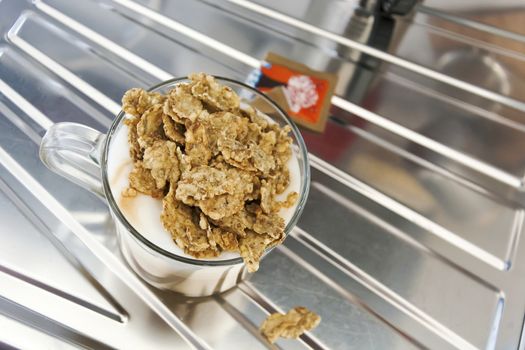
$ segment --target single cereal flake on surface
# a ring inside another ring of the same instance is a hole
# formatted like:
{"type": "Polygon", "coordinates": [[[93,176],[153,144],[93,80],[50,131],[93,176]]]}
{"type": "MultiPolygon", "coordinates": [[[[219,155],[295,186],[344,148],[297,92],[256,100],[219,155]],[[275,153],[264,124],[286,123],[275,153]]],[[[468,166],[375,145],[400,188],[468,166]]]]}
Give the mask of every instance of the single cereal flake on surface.
{"type": "Polygon", "coordinates": [[[292,308],[287,314],[275,313],[270,315],[263,323],[260,328],[261,333],[267,338],[270,343],[274,343],[279,337],[296,339],[305,332],[317,327],[321,320],[320,316],[309,310],[305,307],[299,307],[292,308]]]}

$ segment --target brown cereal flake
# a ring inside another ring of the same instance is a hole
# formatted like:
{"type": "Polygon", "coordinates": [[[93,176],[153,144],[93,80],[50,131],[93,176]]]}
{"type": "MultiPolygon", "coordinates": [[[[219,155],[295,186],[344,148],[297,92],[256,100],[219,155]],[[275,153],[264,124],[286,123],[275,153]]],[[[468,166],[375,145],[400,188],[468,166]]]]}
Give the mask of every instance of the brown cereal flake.
{"type": "Polygon", "coordinates": [[[188,160],[187,157],[178,146],[176,152],[176,153],[178,161],[179,161],[179,166],[181,173],[181,174],[188,171],[191,167],[191,165],[188,160]]]}
{"type": "Polygon", "coordinates": [[[254,175],[252,180],[253,188],[252,192],[246,195],[245,198],[246,202],[254,201],[260,199],[260,195],[261,181],[259,177],[255,175],[254,175]]]}
{"type": "Polygon", "coordinates": [[[224,251],[239,251],[239,243],[236,234],[232,232],[226,231],[217,227],[215,227],[210,229],[208,237],[210,244],[217,245],[224,251]]]}
{"type": "Polygon", "coordinates": [[[280,165],[285,166],[291,157],[292,153],[291,147],[292,141],[291,137],[288,135],[291,130],[291,126],[287,125],[280,129],[276,124],[272,124],[271,127],[276,133],[276,142],[273,153],[277,163],[280,165]]]}
{"type": "Polygon", "coordinates": [[[130,188],[134,189],[140,192],[145,194],[150,195],[155,198],[162,198],[163,194],[162,190],[157,188],[155,180],[151,174],[150,170],[144,167],[142,161],[135,162],[133,170],[130,172],[129,176],[130,188]]]}
{"type": "Polygon", "coordinates": [[[247,144],[234,140],[226,138],[220,138],[218,142],[218,146],[226,162],[231,165],[244,170],[258,172],[262,174],[268,174],[275,166],[275,162],[271,155],[264,152],[258,145],[253,143],[247,144]]]}
{"type": "Polygon", "coordinates": [[[137,190],[133,188],[127,188],[123,190],[121,194],[124,197],[135,197],[137,194],[137,190]]]}
{"type": "Polygon", "coordinates": [[[177,156],[177,145],[171,141],[167,141],[157,140],[149,147],[144,151],[143,162],[145,168],[150,169],[152,177],[155,179],[157,189],[164,189],[167,182],[174,184],[176,184],[179,179],[180,175],[179,162],[177,156]]]}
{"type": "Polygon", "coordinates": [[[279,215],[274,213],[268,214],[261,212],[256,214],[256,219],[253,225],[253,230],[259,234],[263,234],[267,235],[276,240],[279,240],[283,238],[283,236],[285,225],[284,220],[279,215]]]}
{"type": "Polygon", "coordinates": [[[246,236],[246,231],[252,229],[256,219],[255,214],[250,212],[245,209],[243,209],[232,215],[224,217],[218,220],[212,220],[216,225],[228,231],[234,232],[238,236],[242,237],[246,236]]]}
{"type": "MultiPolygon", "coordinates": [[[[233,166],[250,171],[258,171],[263,174],[268,174],[275,166],[275,162],[273,158],[271,148],[268,153],[258,144],[260,137],[260,127],[246,119],[230,113],[226,113],[221,117],[224,120],[220,135],[217,140],[217,147],[222,154],[226,162],[233,166]]],[[[268,150],[268,144],[264,145],[268,150]]]]}
{"type": "Polygon", "coordinates": [[[230,166],[229,164],[225,162],[224,157],[220,154],[217,155],[210,160],[209,165],[210,166],[217,169],[222,170],[226,170],[230,168],[230,166]]]}
{"type": "Polygon", "coordinates": [[[186,198],[191,197],[196,201],[214,197],[218,195],[227,193],[232,194],[238,192],[237,181],[246,180],[241,178],[246,175],[241,172],[233,169],[220,170],[209,166],[199,166],[191,169],[183,174],[181,179],[178,184],[177,193],[177,198],[184,201],[186,198]]]}
{"type": "Polygon", "coordinates": [[[254,272],[258,270],[259,266],[259,262],[267,247],[272,245],[271,244],[275,241],[268,236],[256,233],[256,232],[248,230],[245,237],[241,237],[239,241],[239,249],[241,257],[242,257],[249,272],[254,272]]]}
{"type": "Polygon", "coordinates": [[[185,145],[185,135],[184,137],[185,129],[185,125],[177,123],[169,116],[163,113],[162,119],[164,132],[167,138],[181,145],[185,145]]]}
{"type": "Polygon", "coordinates": [[[280,208],[291,208],[297,201],[299,197],[299,194],[296,192],[294,191],[287,194],[287,198],[284,201],[280,202],[279,203],[280,208]]]}
{"type": "Polygon", "coordinates": [[[143,89],[139,88],[132,88],[125,93],[122,99],[122,108],[125,112],[134,116],[140,118],[143,113],[152,106],[163,103],[165,98],[161,94],[154,92],[148,92],[143,89]]]}
{"type": "Polygon", "coordinates": [[[217,256],[221,252],[212,248],[207,239],[207,232],[199,226],[197,215],[195,211],[192,207],[186,205],[175,198],[174,186],[170,190],[163,200],[163,208],[161,216],[161,220],[165,228],[172,236],[177,245],[187,253],[201,258],[217,256]]]}
{"type": "Polygon", "coordinates": [[[253,191],[252,176],[248,173],[235,169],[230,169],[222,170],[208,166],[199,166],[191,169],[183,174],[177,186],[176,197],[186,204],[198,206],[206,215],[215,220],[221,219],[223,217],[232,215],[242,209],[244,205],[244,197],[253,191]]]}
{"type": "Polygon", "coordinates": [[[125,118],[124,123],[128,128],[128,142],[130,149],[129,153],[132,160],[138,160],[142,159],[142,150],[138,141],[137,125],[141,118],[125,118]]]}
{"type": "Polygon", "coordinates": [[[270,213],[276,210],[275,201],[275,187],[270,180],[262,180],[261,182],[260,195],[261,193],[260,202],[262,210],[266,213],[270,213]]]}
{"type": "Polygon", "coordinates": [[[202,102],[197,98],[191,94],[189,85],[185,84],[180,84],[170,91],[168,94],[164,104],[164,112],[178,122],[184,124],[186,120],[194,122],[203,110],[202,102]]]}
{"type": "Polygon", "coordinates": [[[132,116],[123,121],[128,127],[128,141],[134,166],[129,176],[129,187],[121,195],[131,197],[140,192],[162,200],[163,208],[160,220],[177,245],[186,253],[198,258],[210,258],[218,256],[222,251],[239,252],[250,272],[257,271],[262,256],[267,249],[283,241],[284,237],[285,222],[278,213],[280,209],[293,206],[299,195],[295,192],[289,193],[283,202],[276,201],[276,196],[286,191],[290,181],[288,162],[292,155],[290,129],[271,122],[249,105],[243,105],[241,110],[239,96],[229,87],[220,85],[214,77],[201,73],[189,75],[190,82],[178,84],[165,95],[138,89],[128,90],[123,98],[123,110],[132,116]]]}
{"type": "Polygon", "coordinates": [[[244,204],[244,199],[242,195],[238,194],[223,194],[217,196],[199,201],[196,203],[203,212],[211,218],[216,220],[226,216],[232,215],[241,210],[244,204]]]}
{"type": "Polygon", "coordinates": [[[279,167],[270,173],[273,183],[275,187],[275,194],[280,194],[284,192],[288,186],[290,182],[290,174],[288,169],[283,167],[284,166],[279,166],[279,167]]]}
{"type": "Polygon", "coordinates": [[[264,117],[260,116],[257,112],[252,106],[248,105],[247,106],[246,106],[240,111],[241,115],[242,115],[248,118],[253,123],[258,125],[261,129],[265,129],[267,128],[269,123],[264,117]]]}
{"type": "Polygon", "coordinates": [[[313,329],[318,326],[321,320],[320,316],[304,307],[299,306],[292,309],[285,314],[277,313],[271,314],[263,323],[260,328],[261,332],[270,343],[274,343],[279,337],[296,339],[305,332],[313,329]]]}
{"type": "Polygon", "coordinates": [[[196,122],[187,128],[185,135],[185,150],[188,161],[192,166],[207,165],[214,153],[210,144],[206,122],[196,122]]]}
{"type": "Polygon", "coordinates": [[[154,141],[163,139],[164,137],[162,117],[163,115],[162,105],[158,104],[151,107],[145,111],[137,124],[137,128],[138,142],[142,149],[152,145],[154,141]]]}
{"type": "Polygon", "coordinates": [[[267,154],[272,154],[274,148],[277,142],[277,137],[275,131],[271,130],[270,131],[261,133],[259,146],[262,150],[264,152],[267,154]]]}
{"type": "Polygon", "coordinates": [[[213,76],[202,73],[194,73],[189,76],[190,81],[191,92],[193,95],[211,105],[219,110],[228,111],[236,110],[239,108],[240,100],[238,96],[230,87],[221,85],[217,82],[213,76]]]}

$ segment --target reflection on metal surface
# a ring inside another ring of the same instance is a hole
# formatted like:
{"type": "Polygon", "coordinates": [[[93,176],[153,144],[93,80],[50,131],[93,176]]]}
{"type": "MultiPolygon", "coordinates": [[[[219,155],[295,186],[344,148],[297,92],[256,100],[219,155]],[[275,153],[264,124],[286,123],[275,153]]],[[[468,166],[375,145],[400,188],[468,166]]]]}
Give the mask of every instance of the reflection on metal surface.
{"type": "MultiPolygon", "coordinates": [[[[335,96],[332,101],[334,105],[359,116],[390,131],[454,160],[466,166],[513,187],[519,187],[523,186],[521,179],[512,176],[492,166],[426,137],[400,125],[391,122],[387,119],[339,97],[335,96]]],[[[247,56],[237,50],[222,44],[217,48],[216,41],[190,29],[139,5],[125,1],[126,6],[136,11],[144,12],[159,23],[201,42],[211,47],[254,67],[258,66],[258,60],[247,56]]],[[[157,68],[152,69],[151,63],[144,65],[144,61],[121,47],[115,44],[111,45],[104,39],[101,44],[116,54],[134,64],[138,64],[141,68],[162,80],[169,76],[169,74],[157,68]]],[[[88,89],[93,90],[83,82],[77,79],[69,73],[51,61],[17,36],[10,38],[16,43],[34,56],[49,62],[47,66],[62,75],[66,75],[72,84],[84,86],[83,90],[88,89]]],[[[114,114],[119,110],[118,106],[111,102],[106,101],[105,97],[95,91],[90,96],[99,101],[103,107],[114,106],[111,110],[114,114]]],[[[49,14],[57,15],[57,11],[44,4],[36,4],[49,14]]],[[[76,23],[65,16],[57,16],[60,21],[69,25],[76,23]]],[[[368,84],[363,86],[355,85],[351,93],[355,95],[356,88],[361,90],[366,88],[368,84]]],[[[87,31],[80,27],[75,29],[84,35],[87,31]]],[[[100,44],[100,36],[96,34],[95,41],[100,44]]],[[[502,87],[505,93],[508,88],[502,87]]],[[[347,79],[353,79],[351,74],[347,79]]],[[[353,78],[357,80],[363,78],[353,78]]],[[[361,96],[362,92],[357,94],[361,96]]]]}
{"type": "Polygon", "coordinates": [[[109,110],[116,115],[120,110],[120,106],[111,100],[106,96],[100,93],[91,86],[48,57],[24,40],[17,36],[10,36],[11,42],[29,55],[37,60],[47,68],[54,72],[73,85],[85,93],[92,98],[98,101],[109,110]]]}
{"type": "MultiPolygon", "coordinates": [[[[509,78],[507,73],[499,62],[485,52],[458,50],[445,53],[438,61],[437,64],[441,71],[454,76],[473,77],[478,80],[476,85],[487,86],[492,90],[494,90],[507,96],[510,92],[509,78]]],[[[472,104],[478,105],[484,101],[466,101],[472,104]]],[[[484,108],[487,109],[488,105],[484,108]]]]}
{"type": "MultiPolygon", "coordinates": [[[[143,300],[178,333],[190,344],[197,349],[206,349],[209,347],[192,333],[183,322],[179,319],[160,302],[142,282],[107,250],[98,242],[94,238],[66,209],[62,206],[33,178],[3,149],[0,146],[0,163],[41,201],[72,231],[76,234],[83,244],[87,246],[90,252],[103,262],[107,268],[118,276],[133,290],[140,295],[143,300]]],[[[13,296],[22,291],[27,290],[27,287],[18,287],[12,283],[6,283],[5,285],[11,284],[12,289],[14,293],[10,298],[9,292],[6,297],[20,304],[24,305],[38,312],[37,305],[41,307],[51,307],[55,303],[38,300],[32,300],[37,303],[29,306],[23,302],[18,302],[13,296]]],[[[44,315],[53,309],[42,312],[44,315]]],[[[78,320],[83,323],[83,319],[78,320]]],[[[31,295],[30,290],[27,294],[31,295]]],[[[65,324],[68,322],[61,322],[65,324]]]]}
{"type": "MultiPolygon", "coordinates": [[[[334,105],[359,116],[370,122],[380,126],[390,131],[454,160],[464,165],[489,176],[510,186],[518,188],[523,186],[521,179],[512,176],[490,165],[480,161],[465,154],[426,137],[400,125],[392,122],[381,116],[367,110],[347,100],[334,96],[332,101],[334,105]]],[[[258,60],[221,43],[218,47],[216,40],[189,29],[172,20],[127,0],[120,0],[126,7],[144,14],[155,21],[202,43],[210,47],[253,67],[258,67],[258,60]]],[[[374,55],[369,52],[371,48],[363,45],[366,49],[363,50],[359,45],[355,47],[351,46],[348,47],[356,48],[360,51],[383,60],[391,62],[383,57],[383,52],[379,51],[382,55],[374,55]]],[[[405,66],[396,61],[391,61],[393,63],[420,73],[417,69],[405,66]]],[[[497,98],[492,97],[493,100],[500,102],[497,98]]],[[[443,82],[456,86],[448,81],[443,82]]],[[[473,91],[466,89],[467,91],[472,93],[473,91]]],[[[435,75],[430,77],[436,79],[435,75]]],[[[413,66],[420,67],[418,64],[413,66]]]]}
{"type": "MultiPolygon", "coordinates": [[[[433,16],[440,17],[452,22],[456,23],[462,26],[469,27],[482,31],[495,34],[501,37],[507,38],[518,41],[525,42],[525,38],[523,35],[523,30],[519,33],[521,28],[510,23],[502,27],[486,21],[481,21],[469,18],[469,14],[475,15],[480,13],[482,9],[494,13],[497,9],[505,11],[516,12],[523,12],[523,3],[519,1],[513,1],[506,5],[500,3],[496,8],[493,7],[494,3],[490,1],[479,1],[474,3],[459,5],[460,9],[456,8],[458,3],[454,1],[429,2],[426,6],[419,6],[418,11],[429,14],[433,16]],[[463,13],[456,14],[459,9],[463,13]]],[[[499,16],[493,16],[497,18],[499,16]]]]}
{"type": "Polygon", "coordinates": [[[165,26],[194,40],[214,48],[216,50],[225,54],[233,57],[242,62],[255,68],[259,67],[259,60],[250,56],[223,43],[182,24],[146,7],[129,0],[115,0],[115,2],[152,20],[161,25],[165,26]]]}
{"type": "MultiPolygon", "coordinates": [[[[42,345],[104,348],[149,347],[182,348],[187,344],[165,322],[180,326],[187,339],[200,339],[213,348],[268,348],[256,330],[267,314],[304,304],[322,316],[321,326],[297,341],[278,341],[276,348],[303,349],[518,348],[525,312],[525,244],[522,239],[525,197],[521,189],[525,172],[524,134],[523,49],[517,43],[525,41],[519,31],[486,17],[475,17],[475,4],[457,11],[447,2],[426,2],[409,17],[388,19],[381,39],[375,18],[353,3],[330,0],[321,3],[308,1],[182,0],[176,2],[143,0],[37,1],[4,0],[0,2],[0,192],[1,221],[0,298],[0,344],[24,348],[32,345],[30,338],[42,345]],[[147,86],[170,77],[201,70],[243,80],[270,49],[316,68],[340,74],[341,81],[325,134],[302,131],[311,153],[313,187],[299,226],[282,247],[265,257],[260,271],[234,289],[212,298],[190,299],[146,287],[132,274],[118,253],[108,210],[100,200],[51,174],[38,160],[38,144],[43,131],[57,121],[79,121],[103,132],[118,110],[121,93],[132,86],[147,86]]],[[[505,4],[489,5],[506,11],[505,4]]]]}
{"type": "Polygon", "coordinates": [[[38,110],[31,105],[26,99],[15,91],[7,84],[4,81],[0,80],[0,92],[6,97],[23,110],[26,114],[31,115],[33,120],[35,120],[43,129],[47,129],[54,123],[38,110]]]}
{"type": "Polygon", "coordinates": [[[315,27],[303,22],[290,17],[249,2],[241,0],[227,0],[235,3],[273,18],[277,20],[288,24],[316,35],[322,36],[333,41],[385,61],[399,66],[455,87],[457,87],[466,91],[519,109],[525,112],[525,103],[508,98],[504,95],[498,94],[466,82],[413,63],[390,54],[352,40],[315,27]]]}
{"type": "MultiPolygon", "coordinates": [[[[368,274],[355,266],[349,265],[345,258],[340,256],[329,248],[320,243],[303,231],[293,236],[303,245],[322,258],[328,261],[346,274],[359,281],[371,291],[394,306],[397,309],[407,314],[410,318],[415,319],[422,325],[436,333],[452,345],[462,349],[476,349],[476,347],[469,343],[449,329],[431,317],[412,305],[408,303],[401,297],[368,274]]],[[[314,275],[340,293],[351,301],[356,302],[353,296],[348,291],[317,268],[311,265],[297,254],[286,247],[282,247],[281,249],[288,257],[302,265],[314,275]]]]}
{"type": "Polygon", "coordinates": [[[34,4],[41,11],[68,27],[71,28],[88,39],[95,42],[99,45],[119,56],[124,57],[133,64],[138,66],[150,74],[164,81],[173,78],[172,75],[145,60],[111,41],[101,35],[62,13],[54,8],[40,1],[39,1],[34,4]]]}

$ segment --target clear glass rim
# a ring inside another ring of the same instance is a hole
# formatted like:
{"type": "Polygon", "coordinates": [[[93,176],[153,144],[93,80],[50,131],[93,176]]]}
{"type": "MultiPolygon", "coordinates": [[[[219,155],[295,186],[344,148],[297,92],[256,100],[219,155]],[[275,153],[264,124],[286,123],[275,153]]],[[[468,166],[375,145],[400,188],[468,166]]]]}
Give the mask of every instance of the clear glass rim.
{"type": "MultiPolygon", "coordinates": [[[[224,260],[209,260],[190,258],[177,255],[162,248],[153,243],[137,231],[127,220],[116,203],[110,188],[107,171],[107,163],[109,147],[112,137],[126,114],[121,110],[113,122],[108,131],[104,145],[101,162],[102,178],[105,195],[112,211],[118,219],[133,236],[146,246],[156,252],[166,257],[177,261],[195,265],[208,266],[218,266],[235,265],[243,262],[241,257],[224,260]]],[[[308,155],[304,141],[297,126],[279,106],[265,95],[254,88],[244,83],[231,79],[218,76],[214,77],[219,81],[225,81],[240,85],[241,87],[249,90],[267,102],[279,112],[287,123],[291,127],[293,136],[298,145],[300,154],[303,160],[302,168],[303,178],[301,185],[299,200],[295,211],[291,219],[285,227],[285,239],[295,226],[304,208],[309,191],[310,183],[310,169],[308,155]]],[[[187,81],[187,77],[180,77],[167,80],[153,86],[146,90],[151,92],[175,83],[187,81]]],[[[273,249],[273,247],[264,252],[266,254],[273,249]]]]}

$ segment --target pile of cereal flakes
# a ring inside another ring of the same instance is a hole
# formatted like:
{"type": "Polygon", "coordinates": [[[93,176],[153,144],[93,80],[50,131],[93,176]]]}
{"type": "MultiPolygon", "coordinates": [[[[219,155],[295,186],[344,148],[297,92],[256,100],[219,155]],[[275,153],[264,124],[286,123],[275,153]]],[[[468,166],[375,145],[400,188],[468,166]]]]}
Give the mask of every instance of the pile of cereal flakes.
{"type": "Polygon", "coordinates": [[[250,272],[256,271],[259,266],[259,260],[266,249],[282,242],[284,238],[285,221],[278,213],[281,208],[293,206],[299,194],[295,192],[289,193],[285,201],[276,201],[276,195],[283,193],[290,182],[290,175],[287,164],[292,155],[291,147],[290,126],[281,127],[261,116],[251,107],[240,109],[240,98],[231,88],[221,85],[210,75],[199,73],[189,75],[190,82],[179,84],[165,95],[136,88],[127,91],[122,100],[123,110],[133,117],[124,121],[129,129],[128,140],[134,167],[129,176],[130,187],[122,194],[131,198],[140,192],[162,200],[163,206],[161,221],[178,246],[187,253],[197,258],[217,257],[223,251],[239,252],[250,272]]]}

